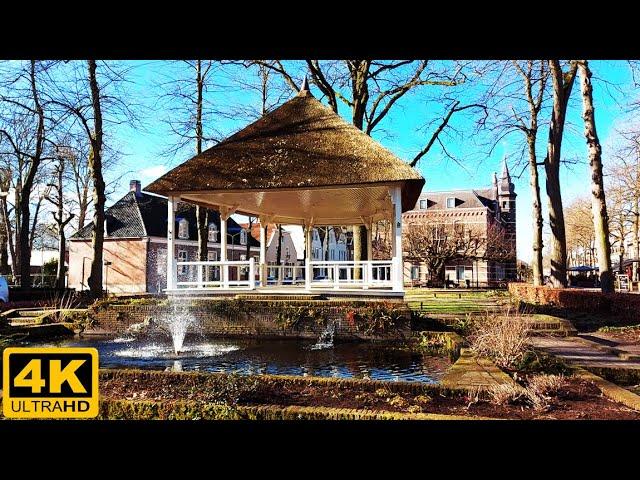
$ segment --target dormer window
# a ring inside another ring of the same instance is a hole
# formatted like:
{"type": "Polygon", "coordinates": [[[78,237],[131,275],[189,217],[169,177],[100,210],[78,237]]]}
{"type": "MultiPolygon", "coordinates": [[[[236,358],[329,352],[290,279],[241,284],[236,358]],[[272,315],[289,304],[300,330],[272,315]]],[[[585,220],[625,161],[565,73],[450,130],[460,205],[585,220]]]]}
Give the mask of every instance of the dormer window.
{"type": "Polygon", "coordinates": [[[208,241],[213,242],[218,242],[218,228],[216,224],[214,223],[210,223],[208,229],[208,241]]]}
{"type": "Polygon", "coordinates": [[[240,244],[242,245],[246,245],[247,243],[247,231],[243,229],[243,230],[240,231],[240,244]]]}
{"type": "Polygon", "coordinates": [[[422,209],[426,209],[427,207],[427,203],[426,199],[421,199],[419,202],[419,208],[422,209]]]}
{"type": "Polygon", "coordinates": [[[446,200],[446,207],[449,208],[455,208],[456,206],[456,201],[455,197],[448,197],[446,200]]]}
{"type": "Polygon", "coordinates": [[[188,239],[189,237],[188,220],[187,220],[183,218],[179,220],[178,237],[180,239],[188,239]]]}

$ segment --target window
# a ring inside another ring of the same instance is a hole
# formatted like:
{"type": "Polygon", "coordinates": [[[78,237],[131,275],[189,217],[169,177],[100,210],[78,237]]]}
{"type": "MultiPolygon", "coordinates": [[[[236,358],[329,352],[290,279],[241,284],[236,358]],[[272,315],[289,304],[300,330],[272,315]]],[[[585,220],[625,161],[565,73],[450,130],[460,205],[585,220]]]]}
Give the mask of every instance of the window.
{"type": "Polygon", "coordinates": [[[426,209],[427,207],[427,201],[423,199],[422,198],[419,202],[419,208],[422,209],[426,209]]]}
{"type": "Polygon", "coordinates": [[[245,254],[241,254],[240,257],[240,261],[246,261],[246,256],[245,254]]]}
{"type": "Polygon", "coordinates": [[[207,256],[208,261],[218,261],[218,252],[216,251],[208,251],[207,256]]]}
{"type": "Polygon", "coordinates": [[[448,197],[446,200],[446,207],[449,208],[455,208],[456,206],[456,199],[453,197],[448,197]]]}
{"type": "Polygon", "coordinates": [[[179,220],[178,238],[183,239],[188,239],[189,237],[188,225],[188,221],[183,218],[179,220]]]}
{"type": "Polygon", "coordinates": [[[290,248],[287,246],[285,249],[285,259],[288,261],[290,258],[290,248]]]}
{"type": "Polygon", "coordinates": [[[213,242],[218,242],[218,228],[216,224],[214,223],[210,223],[208,229],[208,241],[213,242]]]}
{"type": "MultiPolygon", "coordinates": [[[[178,253],[178,262],[184,262],[188,261],[188,252],[185,250],[179,250],[178,253]]],[[[179,266],[178,270],[180,274],[186,274],[188,271],[188,266],[182,265],[180,266],[179,266]]]]}
{"type": "MultiPolygon", "coordinates": [[[[220,278],[219,271],[220,273],[220,266],[207,266],[206,269],[207,277],[208,281],[218,281],[220,278]]],[[[209,250],[207,254],[207,260],[213,262],[218,260],[218,251],[209,250]]]]}
{"type": "Polygon", "coordinates": [[[243,230],[240,231],[240,244],[242,245],[246,245],[247,243],[247,231],[243,229],[243,230]]]}
{"type": "Polygon", "coordinates": [[[503,201],[502,207],[505,209],[507,209],[508,205],[508,202],[507,201],[503,201]]]}
{"type": "Polygon", "coordinates": [[[420,271],[419,266],[412,266],[411,269],[411,279],[414,280],[419,280],[419,273],[420,271]]]}

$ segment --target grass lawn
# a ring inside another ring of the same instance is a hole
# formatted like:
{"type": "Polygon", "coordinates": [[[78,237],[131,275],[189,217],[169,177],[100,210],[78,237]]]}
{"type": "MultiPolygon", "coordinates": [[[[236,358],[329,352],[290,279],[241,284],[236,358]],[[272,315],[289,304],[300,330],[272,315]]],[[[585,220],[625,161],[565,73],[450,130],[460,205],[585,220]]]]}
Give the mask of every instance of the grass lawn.
{"type": "Polygon", "coordinates": [[[461,314],[472,313],[480,313],[490,310],[500,309],[508,300],[508,295],[503,291],[488,290],[484,291],[445,291],[438,289],[421,289],[413,288],[406,291],[405,298],[411,309],[431,313],[461,314]]]}

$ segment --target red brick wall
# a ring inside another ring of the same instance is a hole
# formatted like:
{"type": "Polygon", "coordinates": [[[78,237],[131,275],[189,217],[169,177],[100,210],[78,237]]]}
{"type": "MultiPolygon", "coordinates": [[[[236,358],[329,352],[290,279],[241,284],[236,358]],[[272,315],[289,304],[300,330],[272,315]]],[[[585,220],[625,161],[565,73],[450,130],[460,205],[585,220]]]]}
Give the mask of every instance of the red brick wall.
{"type": "Polygon", "coordinates": [[[537,287],[524,283],[510,283],[508,287],[512,296],[521,301],[535,305],[551,306],[576,312],[604,314],[612,314],[627,320],[640,320],[640,295],[628,293],[618,293],[604,294],[600,292],[571,289],[560,289],[541,286],[537,287]]]}
{"type": "MultiPolygon", "coordinates": [[[[103,260],[113,263],[103,269],[103,285],[106,279],[109,292],[118,293],[146,293],[146,270],[147,242],[143,239],[119,239],[115,240],[104,239],[103,260]]],[[[82,282],[86,285],[90,270],[93,253],[90,241],[80,240],[71,240],[69,244],[69,287],[80,290],[82,282]],[[82,277],[83,263],[84,261],[84,281],[82,277]]]]}

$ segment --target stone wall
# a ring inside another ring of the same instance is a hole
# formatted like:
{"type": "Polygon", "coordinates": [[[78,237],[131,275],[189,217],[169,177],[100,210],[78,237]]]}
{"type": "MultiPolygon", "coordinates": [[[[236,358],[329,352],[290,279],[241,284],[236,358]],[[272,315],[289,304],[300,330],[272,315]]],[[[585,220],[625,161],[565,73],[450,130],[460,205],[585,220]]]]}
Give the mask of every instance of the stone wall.
{"type": "Polygon", "coordinates": [[[310,301],[295,302],[220,300],[198,301],[192,305],[167,306],[163,305],[111,305],[90,309],[90,316],[94,323],[84,333],[109,333],[124,334],[132,324],[143,322],[148,319],[158,320],[164,316],[187,314],[194,316],[201,332],[206,335],[225,337],[241,336],[266,337],[317,338],[330,321],[336,325],[336,339],[394,339],[408,337],[410,333],[410,322],[411,312],[405,303],[372,302],[310,301]],[[379,328],[372,328],[373,323],[380,324],[379,317],[392,314],[396,319],[391,326],[383,331],[379,328]],[[379,320],[371,322],[373,317],[379,320]]]}

